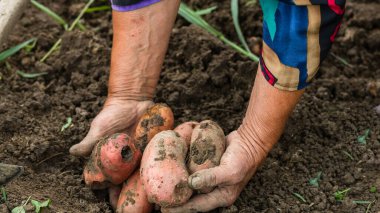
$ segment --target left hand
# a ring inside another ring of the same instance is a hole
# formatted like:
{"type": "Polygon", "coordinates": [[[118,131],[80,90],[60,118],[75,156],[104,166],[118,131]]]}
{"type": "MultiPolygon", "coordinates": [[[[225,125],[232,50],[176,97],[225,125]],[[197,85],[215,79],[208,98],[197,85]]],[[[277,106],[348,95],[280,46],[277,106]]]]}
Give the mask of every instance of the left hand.
{"type": "Polygon", "coordinates": [[[227,137],[227,148],[221,159],[220,165],[216,167],[199,171],[193,174],[189,178],[189,186],[196,190],[212,187],[217,187],[209,193],[196,195],[183,205],[178,207],[168,208],[162,208],[161,211],[165,213],[206,212],[219,207],[227,207],[233,204],[255,172],[260,163],[263,161],[266,156],[266,152],[253,141],[245,141],[237,131],[232,131],[227,137]]]}

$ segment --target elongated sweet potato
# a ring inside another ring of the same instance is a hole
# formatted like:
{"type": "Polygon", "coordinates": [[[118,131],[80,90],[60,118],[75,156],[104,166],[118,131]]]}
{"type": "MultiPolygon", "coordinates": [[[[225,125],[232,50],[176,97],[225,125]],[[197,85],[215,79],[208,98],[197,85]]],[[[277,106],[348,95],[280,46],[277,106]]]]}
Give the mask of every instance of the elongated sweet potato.
{"type": "Polygon", "coordinates": [[[147,213],[151,212],[153,208],[153,204],[148,202],[147,195],[144,189],[140,177],[140,173],[137,169],[130,178],[124,182],[118,201],[116,213],[147,213]]]}
{"type": "Polygon", "coordinates": [[[190,121],[181,124],[177,126],[174,130],[176,132],[185,140],[188,146],[190,145],[191,137],[193,130],[199,123],[195,121],[190,121]]]}
{"type": "Polygon", "coordinates": [[[143,114],[138,123],[135,132],[134,138],[138,147],[143,151],[151,139],[158,133],[165,130],[169,130],[173,129],[174,122],[174,118],[172,110],[166,104],[158,103],[152,106],[143,114]]]}
{"type": "Polygon", "coordinates": [[[140,162],[143,153],[136,147],[134,143],[128,135],[124,133],[118,133],[102,140],[97,144],[90,158],[89,163],[86,164],[84,172],[84,177],[86,184],[93,188],[105,188],[111,183],[116,185],[121,183],[129,177],[133,172],[140,162]]]}
{"type": "MultiPolygon", "coordinates": [[[[226,141],[225,136],[223,131],[217,123],[210,120],[205,120],[195,127],[193,131],[191,139],[190,146],[189,160],[187,164],[190,174],[200,170],[211,168],[220,165],[220,160],[226,148],[226,141]]],[[[209,192],[213,189],[204,189],[199,192],[205,193],[209,192]]]]}
{"type": "Polygon", "coordinates": [[[185,164],[185,160],[188,148],[184,139],[179,136],[179,134],[171,130],[163,131],[154,136],[153,138],[147,146],[144,152],[141,163],[140,171],[141,177],[149,202],[158,204],[162,207],[171,207],[183,204],[191,197],[192,191],[188,185],[188,177],[189,175],[185,164]]]}

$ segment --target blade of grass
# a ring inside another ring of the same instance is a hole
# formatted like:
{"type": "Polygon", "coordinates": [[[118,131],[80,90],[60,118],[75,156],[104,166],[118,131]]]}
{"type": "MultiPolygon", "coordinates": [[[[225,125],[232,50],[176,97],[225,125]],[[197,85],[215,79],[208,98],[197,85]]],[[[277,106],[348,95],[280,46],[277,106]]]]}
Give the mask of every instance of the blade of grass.
{"type": "MultiPolygon", "coordinates": [[[[77,24],[79,25],[79,21],[83,16],[85,13],[85,12],[91,5],[94,1],[95,0],[89,0],[87,4],[85,6],[81,11],[80,13],[72,23],[68,29],[66,30],[68,31],[72,31],[77,24]]],[[[50,49],[43,57],[40,61],[43,62],[58,48],[62,41],[62,37],[55,42],[55,43],[50,49]]]]}
{"type": "Polygon", "coordinates": [[[330,53],[331,55],[343,64],[351,68],[355,67],[352,65],[348,62],[346,62],[348,61],[339,56],[331,52],[330,53]]]}
{"type": "Polygon", "coordinates": [[[351,160],[354,160],[354,158],[351,154],[346,151],[342,151],[342,153],[349,157],[351,160]]]}
{"type": "Polygon", "coordinates": [[[371,201],[367,201],[359,200],[355,200],[351,202],[354,202],[352,203],[359,204],[369,204],[373,202],[371,201]]]}
{"type": "Polygon", "coordinates": [[[217,10],[217,6],[213,6],[205,9],[202,9],[195,11],[196,14],[200,16],[205,15],[212,13],[216,8],[217,10]]]}
{"type": "Polygon", "coordinates": [[[49,16],[55,21],[63,26],[65,30],[68,28],[68,23],[61,17],[53,11],[47,7],[35,0],[31,0],[31,3],[37,8],[48,15],[49,16]]]}
{"type": "Polygon", "coordinates": [[[15,72],[17,73],[17,74],[24,78],[34,78],[44,75],[48,74],[47,72],[35,73],[26,73],[22,71],[19,70],[15,72]]]}
{"type": "Polygon", "coordinates": [[[373,205],[373,202],[374,204],[376,200],[373,200],[367,207],[366,212],[364,213],[369,213],[372,205],[373,205]]]}
{"type": "Polygon", "coordinates": [[[79,21],[83,16],[84,15],[86,10],[93,4],[94,0],[89,0],[85,6],[81,11],[80,13],[72,23],[68,29],[68,31],[72,31],[79,21]]]}
{"type": "Polygon", "coordinates": [[[309,180],[309,184],[313,186],[319,187],[319,181],[321,177],[322,173],[321,171],[319,172],[318,172],[316,177],[309,180]]]}
{"type": "Polygon", "coordinates": [[[106,11],[111,9],[111,7],[107,5],[102,5],[104,6],[91,7],[86,10],[85,13],[90,13],[102,11],[106,11]]]}
{"type": "Polygon", "coordinates": [[[241,29],[239,22],[239,4],[238,0],[231,0],[231,12],[233,20],[233,22],[236,32],[241,43],[247,52],[251,52],[251,51],[246,41],[241,29]]]}
{"type": "Polygon", "coordinates": [[[305,198],[301,195],[298,193],[293,193],[294,196],[304,203],[306,203],[307,202],[305,198]]]}
{"type": "Polygon", "coordinates": [[[35,38],[31,38],[33,39],[30,39],[13,47],[10,48],[0,53],[0,63],[7,59],[9,57],[16,53],[20,50],[22,49],[35,40],[35,38]]]}
{"type": "Polygon", "coordinates": [[[7,202],[7,194],[5,188],[6,187],[1,187],[2,196],[2,200],[5,202],[7,202]]]}
{"type": "Polygon", "coordinates": [[[211,34],[216,37],[229,46],[238,52],[252,60],[258,62],[259,58],[255,55],[252,53],[248,52],[236,44],[225,37],[222,33],[218,31],[206,22],[202,17],[198,15],[184,3],[180,4],[179,14],[185,19],[191,23],[196,25],[202,28],[211,34]]]}

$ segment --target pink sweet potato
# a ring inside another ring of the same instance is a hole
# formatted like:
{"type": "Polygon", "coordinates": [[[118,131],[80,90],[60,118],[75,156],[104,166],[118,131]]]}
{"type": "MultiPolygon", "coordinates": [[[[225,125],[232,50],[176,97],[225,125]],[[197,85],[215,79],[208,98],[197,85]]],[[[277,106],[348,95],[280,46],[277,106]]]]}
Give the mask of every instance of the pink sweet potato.
{"type": "MultiPolygon", "coordinates": [[[[217,123],[210,120],[205,120],[195,127],[193,131],[191,139],[190,146],[189,160],[187,164],[190,174],[200,170],[211,168],[220,165],[220,160],[226,148],[226,141],[224,133],[217,123]]],[[[213,189],[204,189],[206,190],[201,190],[201,192],[206,193],[213,189]]]]}
{"type": "Polygon", "coordinates": [[[174,130],[176,132],[185,140],[188,146],[190,145],[191,137],[193,130],[199,123],[195,121],[190,121],[181,124],[177,126],[174,130]]]}
{"type": "Polygon", "coordinates": [[[153,204],[149,203],[147,197],[146,193],[144,189],[140,178],[140,174],[139,170],[136,170],[133,174],[128,180],[124,182],[117,204],[117,208],[116,212],[119,213],[147,213],[151,212],[153,208],[153,204]]]}
{"type": "Polygon", "coordinates": [[[128,135],[124,133],[119,133],[111,136],[111,137],[100,140],[93,151],[89,161],[86,165],[84,171],[84,177],[86,184],[95,189],[106,188],[111,183],[116,185],[121,183],[131,175],[140,162],[142,154],[128,135]]]}
{"type": "Polygon", "coordinates": [[[192,196],[192,191],[188,185],[188,177],[189,175],[185,164],[185,160],[188,149],[187,145],[184,139],[179,136],[179,134],[171,130],[163,131],[154,136],[153,138],[147,146],[145,150],[142,158],[140,171],[141,177],[149,202],[158,204],[162,207],[169,207],[178,206],[185,203],[192,196]]]}

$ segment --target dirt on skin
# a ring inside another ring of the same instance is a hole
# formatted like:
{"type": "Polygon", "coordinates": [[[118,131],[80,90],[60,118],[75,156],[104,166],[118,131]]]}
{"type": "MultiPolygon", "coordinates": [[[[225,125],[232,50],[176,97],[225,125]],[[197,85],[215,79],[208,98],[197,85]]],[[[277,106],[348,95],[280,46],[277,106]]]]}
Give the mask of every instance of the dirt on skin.
{"type": "MultiPolygon", "coordinates": [[[[348,2],[343,24],[331,52],[352,64],[347,66],[330,54],[290,118],[285,131],[277,145],[238,198],[233,207],[215,211],[242,212],[328,212],[362,213],[366,211],[368,204],[354,204],[355,200],[375,201],[368,212],[380,212],[380,116],[372,109],[380,103],[380,30],[380,3],[376,0],[354,0],[348,2]],[[351,188],[342,202],[335,201],[334,191],[351,188]],[[318,172],[322,172],[319,187],[311,186],[309,180],[316,177],[318,172]],[[369,129],[369,134],[364,143],[359,143],[357,139],[369,129]],[[294,192],[303,195],[306,203],[295,197],[294,192]],[[377,192],[370,192],[370,187],[377,187],[377,192]]],[[[25,165],[25,173],[5,187],[8,197],[7,204],[11,209],[29,198],[42,201],[49,198],[53,201],[48,212],[112,212],[105,196],[97,198],[91,190],[84,185],[82,175],[85,159],[69,156],[68,148],[82,139],[87,132],[91,121],[101,109],[106,97],[112,32],[110,11],[84,15],[83,23],[87,29],[84,33],[78,30],[64,33],[61,50],[53,54],[43,63],[39,61],[64,31],[48,17],[30,6],[25,12],[6,43],[0,47],[4,49],[33,37],[39,38],[36,47],[30,52],[22,51],[8,60],[10,66],[0,65],[0,162],[25,165]],[[16,70],[27,72],[46,72],[49,74],[33,79],[25,79],[16,74],[16,70]],[[73,124],[65,130],[60,131],[68,116],[73,118],[73,124]]],[[[211,119],[219,123],[226,133],[238,128],[244,115],[256,70],[257,64],[238,54],[210,35],[178,18],[173,31],[157,91],[154,101],[167,103],[173,110],[177,124],[187,121],[211,119]]],[[[219,29],[229,38],[238,42],[229,9],[231,1],[188,0],[189,5],[196,9],[218,6],[214,12],[203,17],[219,29]]],[[[262,24],[262,15],[259,5],[241,1],[240,20],[243,32],[254,52],[259,50],[262,24]]],[[[67,0],[51,1],[43,0],[45,4],[68,20],[73,20],[83,6],[84,2],[67,0]]],[[[29,204],[25,207],[30,213],[34,208],[29,204]]],[[[0,211],[6,211],[4,204],[0,204],[0,211]]]]}

